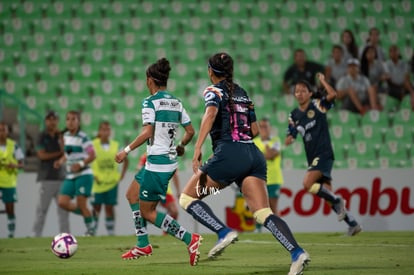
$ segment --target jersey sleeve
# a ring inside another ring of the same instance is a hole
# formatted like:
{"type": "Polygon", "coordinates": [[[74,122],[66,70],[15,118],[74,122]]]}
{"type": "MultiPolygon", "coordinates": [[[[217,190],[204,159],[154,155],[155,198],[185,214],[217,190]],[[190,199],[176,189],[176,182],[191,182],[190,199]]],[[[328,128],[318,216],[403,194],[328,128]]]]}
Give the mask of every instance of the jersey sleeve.
{"type": "Polygon", "coordinates": [[[20,161],[24,159],[24,155],[23,152],[20,147],[16,144],[15,143],[14,152],[14,158],[18,161],[20,161]]]}
{"type": "Polygon", "coordinates": [[[181,125],[184,127],[190,124],[191,124],[191,120],[190,117],[184,107],[183,107],[181,115],[181,125]]]}
{"type": "Polygon", "coordinates": [[[275,137],[274,140],[273,144],[272,144],[271,148],[279,152],[280,152],[282,147],[281,142],[279,137],[275,137]]]}
{"type": "Polygon", "coordinates": [[[142,110],[141,115],[142,113],[142,119],[143,125],[146,125],[151,124],[151,125],[155,124],[155,109],[153,103],[148,99],[144,99],[142,103],[142,110]]]}
{"type": "Polygon", "coordinates": [[[92,142],[87,135],[84,135],[82,138],[82,147],[84,151],[88,153],[96,151],[95,150],[92,142]]]}
{"type": "Polygon", "coordinates": [[[331,102],[326,99],[326,96],[325,96],[320,99],[315,99],[314,98],[313,103],[318,110],[323,113],[325,113],[330,109],[332,108],[334,104],[333,101],[331,102]]]}
{"type": "Polygon", "coordinates": [[[220,102],[221,102],[223,94],[221,89],[213,85],[211,85],[204,90],[203,95],[205,103],[205,107],[211,106],[215,106],[218,107],[220,102]]]}

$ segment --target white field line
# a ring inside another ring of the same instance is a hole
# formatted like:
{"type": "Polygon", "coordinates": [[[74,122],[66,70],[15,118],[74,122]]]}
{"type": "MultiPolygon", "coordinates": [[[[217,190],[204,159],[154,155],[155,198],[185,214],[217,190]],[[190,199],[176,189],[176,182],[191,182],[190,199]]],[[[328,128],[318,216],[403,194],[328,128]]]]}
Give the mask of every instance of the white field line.
{"type": "MultiPolygon", "coordinates": [[[[414,244],[380,244],[382,243],[376,244],[369,244],[341,243],[307,243],[301,242],[301,246],[312,246],[310,245],[319,246],[336,246],[353,247],[357,246],[364,247],[370,246],[368,247],[414,247],[414,244]]],[[[276,241],[266,241],[246,240],[241,240],[237,242],[239,243],[256,244],[267,244],[272,245],[278,242],[276,241]]]]}

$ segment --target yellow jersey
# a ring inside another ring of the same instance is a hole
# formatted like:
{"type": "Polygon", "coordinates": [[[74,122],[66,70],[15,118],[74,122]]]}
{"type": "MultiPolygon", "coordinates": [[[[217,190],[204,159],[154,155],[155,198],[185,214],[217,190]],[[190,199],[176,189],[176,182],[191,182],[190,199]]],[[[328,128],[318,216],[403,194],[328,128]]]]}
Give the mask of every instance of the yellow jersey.
{"type": "Polygon", "coordinates": [[[15,168],[8,168],[3,165],[10,164],[17,164],[18,162],[14,155],[15,151],[15,147],[16,143],[12,140],[10,139],[6,139],[6,143],[4,151],[0,149],[0,188],[11,188],[16,187],[17,183],[17,174],[18,170],[15,168]]]}
{"type": "Polygon", "coordinates": [[[120,173],[118,164],[114,160],[117,153],[119,149],[119,143],[115,141],[110,140],[109,144],[103,145],[98,137],[92,141],[96,154],[96,158],[91,165],[95,179],[92,190],[93,193],[102,193],[107,191],[111,189],[116,186],[119,182],[121,174],[120,173]]]}
{"type": "MultiPolygon", "coordinates": [[[[267,168],[267,183],[268,185],[279,184],[283,184],[283,176],[281,166],[281,153],[272,160],[266,160],[267,168]]],[[[254,142],[258,148],[262,153],[265,153],[266,147],[267,146],[274,149],[278,150],[280,153],[281,149],[281,142],[279,137],[277,136],[273,137],[268,140],[264,141],[259,136],[253,139],[254,142]]]]}

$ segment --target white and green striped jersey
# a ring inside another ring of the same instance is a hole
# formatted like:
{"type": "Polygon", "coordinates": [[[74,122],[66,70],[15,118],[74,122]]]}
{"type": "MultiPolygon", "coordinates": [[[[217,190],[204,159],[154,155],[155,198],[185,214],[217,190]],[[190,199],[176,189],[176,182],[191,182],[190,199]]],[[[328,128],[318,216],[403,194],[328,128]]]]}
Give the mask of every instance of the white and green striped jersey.
{"type": "Polygon", "coordinates": [[[64,142],[64,148],[66,159],[66,172],[67,170],[66,177],[68,179],[72,179],[82,175],[92,174],[91,168],[87,165],[80,171],[76,173],[71,172],[70,168],[72,164],[83,160],[87,158],[89,150],[94,150],[91,140],[88,137],[84,132],[80,131],[73,135],[68,131],[63,134],[64,142]]]}
{"type": "Polygon", "coordinates": [[[177,157],[175,141],[177,130],[180,125],[184,127],[192,123],[180,100],[171,95],[166,91],[159,91],[155,94],[150,96],[143,100],[142,105],[142,119],[144,126],[149,124],[154,126],[153,136],[148,140],[147,147],[147,155],[146,170],[157,172],[173,172],[177,167],[177,157]]]}

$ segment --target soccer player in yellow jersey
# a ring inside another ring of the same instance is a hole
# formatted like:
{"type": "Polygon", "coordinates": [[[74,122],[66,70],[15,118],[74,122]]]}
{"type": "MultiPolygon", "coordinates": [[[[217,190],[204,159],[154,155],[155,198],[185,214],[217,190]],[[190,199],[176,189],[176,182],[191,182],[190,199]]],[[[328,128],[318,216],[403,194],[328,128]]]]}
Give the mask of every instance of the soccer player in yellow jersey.
{"type": "Polygon", "coordinates": [[[267,170],[267,188],[269,199],[270,208],[271,208],[274,214],[278,215],[278,209],[277,205],[280,194],[281,186],[283,183],[283,176],[281,166],[281,142],[279,136],[272,136],[272,130],[270,122],[267,118],[264,118],[259,121],[259,135],[253,140],[256,145],[263,154],[266,160],[267,170]]]}
{"type": "Polygon", "coordinates": [[[117,205],[118,187],[119,183],[124,177],[128,167],[128,159],[126,158],[123,163],[121,172],[118,165],[113,160],[120,149],[117,141],[111,139],[111,127],[109,121],[102,121],[99,126],[97,138],[92,141],[96,155],[96,159],[92,164],[92,168],[94,176],[94,181],[92,190],[93,196],[92,203],[95,213],[96,225],[95,231],[97,228],[99,215],[103,204],[105,208],[105,226],[109,235],[114,235],[115,217],[114,206],[117,205]]]}

